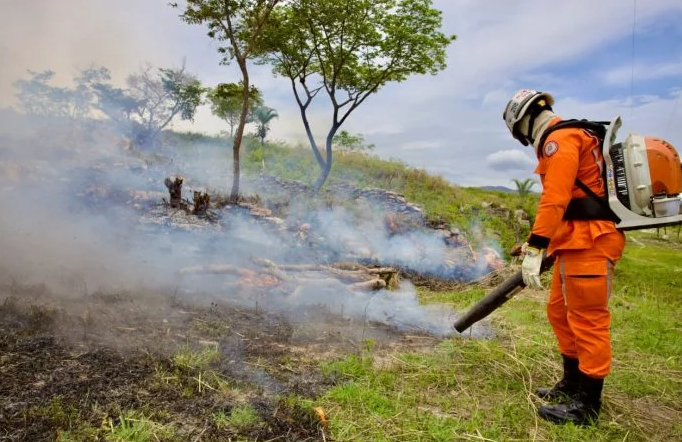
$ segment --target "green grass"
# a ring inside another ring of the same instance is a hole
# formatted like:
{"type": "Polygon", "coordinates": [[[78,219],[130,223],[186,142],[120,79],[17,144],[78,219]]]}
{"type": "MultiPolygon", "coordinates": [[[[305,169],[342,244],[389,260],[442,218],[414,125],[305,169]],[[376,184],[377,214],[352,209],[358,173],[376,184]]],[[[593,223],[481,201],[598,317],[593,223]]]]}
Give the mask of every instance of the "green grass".
{"type": "Polygon", "coordinates": [[[218,359],[219,353],[217,345],[208,345],[198,349],[194,349],[187,346],[182,347],[173,355],[173,364],[177,367],[186,370],[202,370],[207,368],[210,364],[218,359]]]}
{"type": "Polygon", "coordinates": [[[172,441],[177,440],[173,426],[159,423],[139,411],[128,410],[119,414],[115,417],[107,416],[102,420],[102,424],[99,428],[91,426],[86,422],[80,420],[75,405],[64,406],[59,398],[54,398],[44,412],[60,430],[57,431],[55,441],[60,442],[86,442],[100,440],[111,442],[141,442],[172,441]]]}
{"type": "MultiPolygon", "coordinates": [[[[375,366],[373,352],[369,350],[325,366],[326,371],[346,380],[328,392],[319,403],[330,412],[332,435],[336,440],[372,441],[533,440],[546,441],[663,441],[682,440],[682,264],[680,244],[657,241],[654,234],[630,233],[624,258],[618,265],[611,303],[613,320],[612,332],[614,352],[613,371],[606,381],[602,419],[598,425],[587,429],[549,424],[536,418],[536,406],[541,402],[532,394],[536,387],[554,382],[560,371],[553,334],[545,318],[545,292],[521,293],[487,318],[498,330],[498,336],[490,340],[446,339],[430,352],[395,354],[392,366],[375,366]]],[[[424,302],[449,302],[460,310],[484,296],[484,290],[473,287],[461,293],[421,292],[424,302]]]]}
{"type": "Polygon", "coordinates": [[[154,442],[162,440],[169,440],[174,438],[174,431],[169,427],[162,425],[151,420],[139,413],[133,412],[128,412],[119,416],[116,423],[110,418],[107,423],[109,430],[103,438],[108,442],[154,442]]]}
{"type": "Polygon", "coordinates": [[[260,419],[254,408],[250,405],[244,405],[232,409],[230,415],[227,419],[228,425],[240,431],[244,431],[257,425],[260,421],[260,419]]]}
{"type": "Polygon", "coordinates": [[[182,346],[175,352],[170,361],[170,366],[160,364],[156,366],[153,387],[160,390],[169,389],[175,389],[184,397],[217,393],[225,395],[236,391],[219,372],[212,369],[212,365],[220,360],[220,353],[216,343],[210,342],[197,347],[182,346]]]}

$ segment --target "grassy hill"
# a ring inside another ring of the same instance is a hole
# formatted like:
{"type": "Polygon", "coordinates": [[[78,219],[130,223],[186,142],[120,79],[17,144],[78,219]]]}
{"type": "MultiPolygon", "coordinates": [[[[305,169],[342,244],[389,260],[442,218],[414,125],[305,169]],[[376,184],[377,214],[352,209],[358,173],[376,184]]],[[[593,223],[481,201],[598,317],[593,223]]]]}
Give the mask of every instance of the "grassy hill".
{"type": "MultiPolygon", "coordinates": [[[[519,224],[514,215],[514,211],[521,209],[532,217],[539,195],[532,193],[523,199],[516,193],[453,185],[440,176],[432,175],[421,169],[411,167],[401,161],[384,159],[358,152],[336,154],[331,174],[324,188],[340,183],[351,183],[359,187],[375,187],[403,194],[407,200],[420,206],[431,224],[443,224],[460,229],[469,235],[472,242],[484,240],[495,243],[504,255],[512,246],[527,237],[529,230],[527,225],[519,224]],[[474,228],[483,230],[479,236],[471,234],[474,228]]],[[[263,146],[257,140],[246,138],[242,156],[242,169],[247,174],[268,173],[284,179],[301,181],[311,185],[317,177],[319,168],[309,147],[295,147],[282,143],[267,143],[263,146]]]]}

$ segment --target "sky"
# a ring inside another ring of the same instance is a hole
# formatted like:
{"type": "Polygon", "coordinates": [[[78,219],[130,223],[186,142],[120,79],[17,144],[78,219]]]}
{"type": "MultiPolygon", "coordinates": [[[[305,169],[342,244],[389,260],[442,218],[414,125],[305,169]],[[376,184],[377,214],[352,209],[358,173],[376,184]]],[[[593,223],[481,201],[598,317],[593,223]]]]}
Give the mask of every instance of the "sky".
{"type": "MultiPolygon", "coordinates": [[[[552,93],[556,97],[555,111],[565,118],[611,119],[619,114],[625,120],[619,139],[631,132],[663,138],[682,150],[682,13],[681,0],[574,0],[570,2],[481,0],[434,0],[434,6],[443,11],[443,32],[459,37],[448,48],[448,68],[437,75],[414,76],[403,82],[390,84],[379,90],[349,117],[342,129],[363,134],[367,142],[375,145],[374,154],[387,159],[392,158],[442,176],[456,185],[513,187],[512,179],[532,177],[535,162],[533,150],[512,140],[501,117],[505,104],[517,89],[528,88],[552,93]]],[[[15,105],[13,82],[26,75],[26,70],[51,69],[57,73],[56,81],[65,84],[79,70],[94,64],[110,68],[114,82],[122,84],[126,76],[147,62],[160,67],[179,66],[185,58],[187,69],[208,86],[240,79],[236,66],[220,66],[216,47],[201,26],[184,24],[166,0],[121,0],[114,2],[99,0],[26,0],[0,2],[0,108],[15,105]]],[[[273,76],[267,66],[252,66],[252,81],[263,93],[266,105],[275,108],[280,115],[271,126],[270,138],[305,145],[305,133],[289,82],[273,76]]],[[[214,133],[228,129],[203,106],[192,124],[177,124],[175,128],[214,133]]],[[[316,106],[310,116],[312,127],[319,140],[328,132],[331,116],[326,106],[316,106]]]]}

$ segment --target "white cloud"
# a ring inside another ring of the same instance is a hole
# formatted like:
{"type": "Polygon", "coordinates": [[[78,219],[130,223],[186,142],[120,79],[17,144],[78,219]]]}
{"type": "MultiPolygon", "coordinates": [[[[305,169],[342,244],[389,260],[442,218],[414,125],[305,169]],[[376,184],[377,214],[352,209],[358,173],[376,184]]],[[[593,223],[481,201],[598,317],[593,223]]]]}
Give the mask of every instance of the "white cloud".
{"type": "Polygon", "coordinates": [[[632,80],[639,81],[652,80],[675,77],[682,77],[682,61],[650,64],[639,63],[634,65],[626,65],[617,67],[607,71],[602,74],[603,80],[606,84],[622,86],[630,84],[632,80]]]}
{"type": "Polygon", "coordinates": [[[493,169],[501,171],[515,171],[520,170],[527,171],[529,167],[533,166],[535,160],[532,159],[522,151],[517,149],[513,149],[509,150],[503,150],[492,153],[486,157],[486,163],[493,169]]]}
{"type": "Polygon", "coordinates": [[[442,147],[441,143],[437,141],[429,140],[419,140],[416,141],[405,143],[400,146],[400,149],[405,150],[427,150],[438,149],[442,147]]]}

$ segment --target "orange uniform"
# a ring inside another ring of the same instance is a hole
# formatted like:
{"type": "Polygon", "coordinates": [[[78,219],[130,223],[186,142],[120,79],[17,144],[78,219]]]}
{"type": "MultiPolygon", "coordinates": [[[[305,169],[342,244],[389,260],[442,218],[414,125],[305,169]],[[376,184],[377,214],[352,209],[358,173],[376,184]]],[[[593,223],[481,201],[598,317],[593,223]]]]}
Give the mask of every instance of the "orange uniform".
{"type": "MultiPolygon", "coordinates": [[[[550,133],[538,152],[539,162],[535,172],[540,175],[543,188],[534,225],[528,243],[537,248],[547,249],[548,254],[556,256],[550,296],[547,309],[548,317],[558,341],[561,353],[569,357],[579,359],[581,372],[595,378],[603,378],[609,373],[611,360],[609,300],[613,268],[621,256],[625,243],[624,234],[615,228],[614,222],[602,220],[565,220],[564,215],[570,201],[575,198],[584,198],[588,196],[575,184],[576,177],[598,195],[605,195],[605,186],[602,178],[603,158],[598,140],[587,131],[577,128],[566,128],[550,133]]],[[[550,127],[561,119],[556,118],[550,122],[550,127]]]]}

